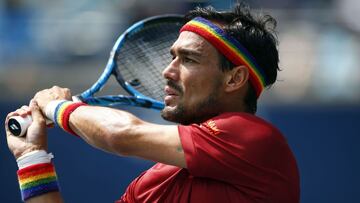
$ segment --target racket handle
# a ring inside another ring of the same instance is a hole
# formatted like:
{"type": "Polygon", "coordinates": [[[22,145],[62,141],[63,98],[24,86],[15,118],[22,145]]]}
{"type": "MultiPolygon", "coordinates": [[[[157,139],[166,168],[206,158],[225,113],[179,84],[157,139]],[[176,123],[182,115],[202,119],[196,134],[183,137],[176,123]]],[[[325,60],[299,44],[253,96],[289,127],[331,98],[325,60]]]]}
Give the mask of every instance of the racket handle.
{"type": "MultiPolygon", "coordinates": [[[[25,117],[17,116],[10,117],[8,123],[8,128],[11,133],[16,136],[23,136],[25,135],[28,128],[31,124],[33,120],[32,119],[31,115],[29,115],[25,117]]],[[[81,97],[79,96],[74,96],[73,95],[72,100],[76,102],[81,101],[81,97]]],[[[47,118],[45,118],[46,124],[47,126],[55,122],[47,118]]],[[[47,115],[51,117],[51,116],[46,113],[47,115]]],[[[48,103],[48,105],[47,108],[49,105],[48,103]]]]}
{"type": "MultiPolygon", "coordinates": [[[[10,117],[8,123],[8,128],[11,133],[16,136],[20,136],[21,137],[25,135],[28,128],[31,124],[33,120],[32,119],[31,115],[29,115],[25,117],[17,116],[10,117]]],[[[53,123],[54,122],[46,118],[46,125],[49,125],[53,123]]]]}

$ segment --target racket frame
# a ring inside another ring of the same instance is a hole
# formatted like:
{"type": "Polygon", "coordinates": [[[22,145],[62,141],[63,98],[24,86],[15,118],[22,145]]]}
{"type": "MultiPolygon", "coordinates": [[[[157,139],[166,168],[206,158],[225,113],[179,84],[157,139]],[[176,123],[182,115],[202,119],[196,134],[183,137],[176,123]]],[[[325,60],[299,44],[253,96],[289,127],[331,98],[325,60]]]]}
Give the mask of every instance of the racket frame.
{"type": "Polygon", "coordinates": [[[155,109],[160,110],[164,108],[164,102],[156,100],[144,95],[131,86],[128,82],[123,79],[117,68],[117,64],[116,59],[120,49],[121,49],[126,41],[127,37],[143,27],[148,23],[155,20],[172,19],[176,22],[180,22],[185,23],[184,19],[182,15],[172,14],[168,14],[166,15],[162,15],[150,17],[140,21],[134,24],[127,29],[116,41],[112,49],[106,66],[103,72],[97,81],[88,89],[79,95],[76,96],[78,99],[86,103],[96,105],[104,105],[106,106],[111,105],[112,101],[116,104],[136,106],[155,109]],[[132,96],[118,95],[113,95],[94,97],[94,94],[100,91],[105,85],[111,75],[114,75],[117,81],[125,91],[132,96]]]}

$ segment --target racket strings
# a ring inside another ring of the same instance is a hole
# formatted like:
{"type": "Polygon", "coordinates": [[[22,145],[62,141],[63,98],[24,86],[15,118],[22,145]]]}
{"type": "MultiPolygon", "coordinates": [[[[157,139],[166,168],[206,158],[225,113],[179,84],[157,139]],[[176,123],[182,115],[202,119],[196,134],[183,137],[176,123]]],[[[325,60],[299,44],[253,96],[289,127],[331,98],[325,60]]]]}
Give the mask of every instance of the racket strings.
{"type": "Polygon", "coordinates": [[[133,33],[125,43],[119,53],[117,61],[118,69],[124,80],[132,84],[132,87],[142,94],[157,100],[162,101],[164,97],[164,93],[163,89],[165,85],[165,80],[162,76],[162,72],[171,61],[171,56],[169,52],[171,46],[175,41],[178,36],[178,31],[182,25],[181,23],[167,22],[160,22],[155,24],[146,25],[136,33],[133,33]]]}
{"type": "MultiPolygon", "coordinates": [[[[156,94],[159,94],[159,90],[163,88],[157,88],[161,85],[161,70],[158,69],[158,67],[161,67],[165,64],[161,63],[156,63],[160,60],[154,60],[157,56],[151,52],[147,53],[149,49],[155,49],[150,47],[145,44],[141,46],[142,43],[137,44],[137,48],[139,48],[142,50],[132,49],[137,51],[133,53],[134,55],[138,54],[138,56],[132,60],[136,60],[142,64],[135,63],[136,67],[131,67],[134,69],[128,71],[128,81],[135,79],[140,82],[139,85],[133,85],[138,91],[147,96],[154,98],[156,94]]],[[[158,52],[159,55],[159,51],[158,52]]]]}

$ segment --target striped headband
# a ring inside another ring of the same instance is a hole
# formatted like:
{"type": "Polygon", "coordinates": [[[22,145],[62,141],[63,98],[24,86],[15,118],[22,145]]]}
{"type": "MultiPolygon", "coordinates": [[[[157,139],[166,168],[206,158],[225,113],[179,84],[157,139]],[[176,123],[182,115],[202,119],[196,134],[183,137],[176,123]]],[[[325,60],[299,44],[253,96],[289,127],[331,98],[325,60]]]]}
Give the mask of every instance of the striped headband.
{"type": "Polygon", "coordinates": [[[196,17],[187,23],[181,28],[180,32],[184,31],[188,31],[193,32],[201,36],[209,42],[229,60],[236,65],[242,65],[246,66],[249,70],[250,76],[250,81],[255,89],[258,98],[266,85],[265,75],[263,71],[260,67],[256,62],[254,57],[233,37],[225,33],[225,31],[216,25],[209,21],[201,17],[196,17]]]}

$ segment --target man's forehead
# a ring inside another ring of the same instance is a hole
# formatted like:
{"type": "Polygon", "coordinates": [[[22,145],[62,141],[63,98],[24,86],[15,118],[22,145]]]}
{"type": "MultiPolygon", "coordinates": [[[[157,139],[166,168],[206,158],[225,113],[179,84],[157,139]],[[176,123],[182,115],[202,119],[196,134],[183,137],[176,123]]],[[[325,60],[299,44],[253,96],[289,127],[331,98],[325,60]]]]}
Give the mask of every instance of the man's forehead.
{"type": "Polygon", "coordinates": [[[215,49],[213,46],[202,37],[199,35],[195,33],[187,31],[182,31],[184,32],[181,32],[178,38],[175,42],[172,47],[172,49],[178,49],[182,48],[195,50],[199,52],[207,52],[212,50],[210,49],[215,49]]]}

